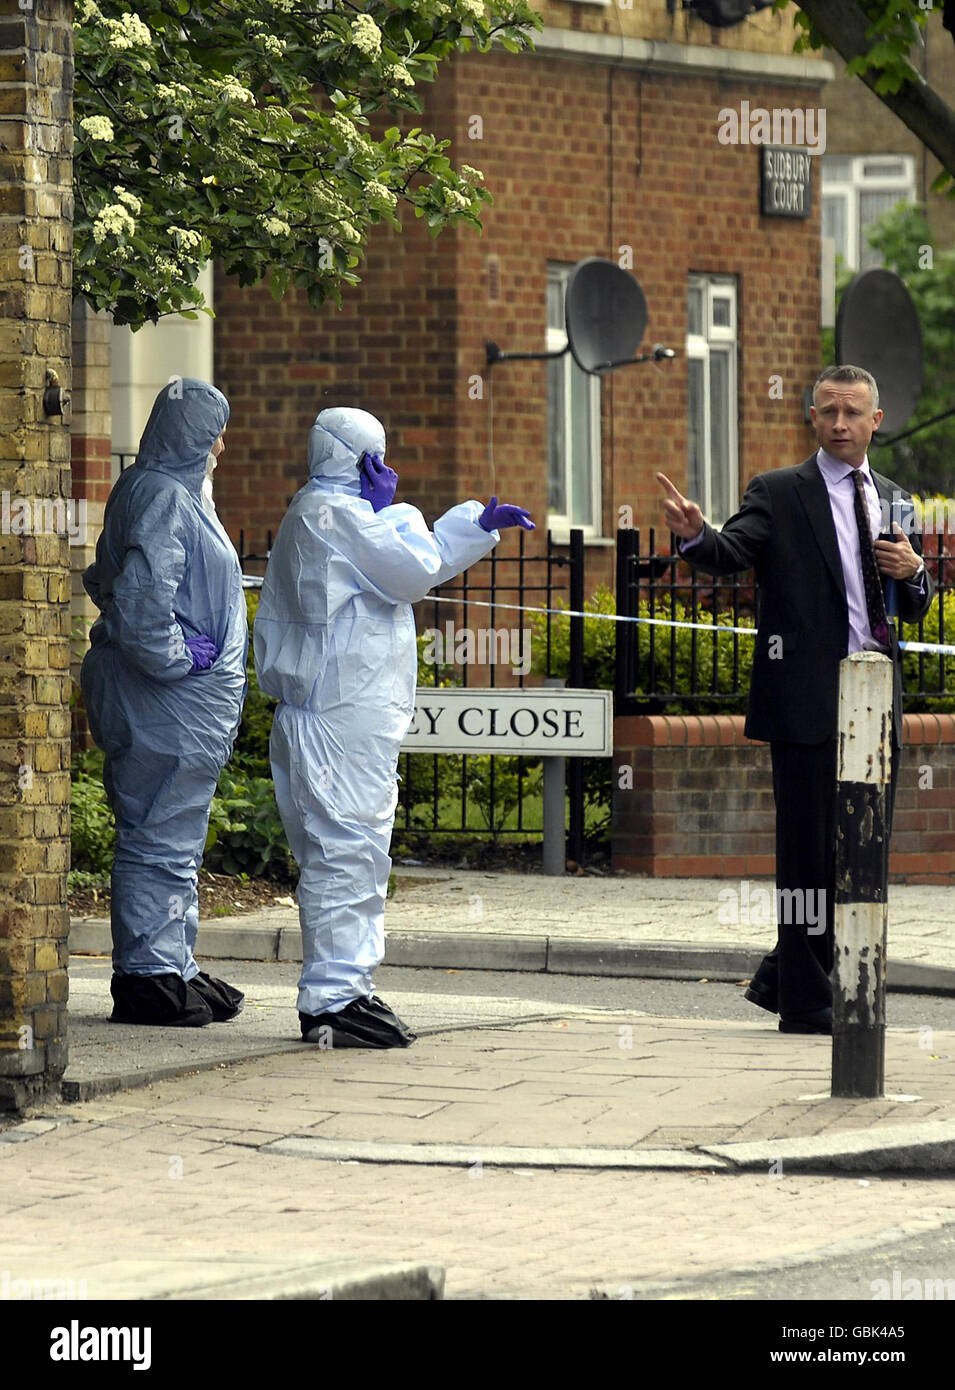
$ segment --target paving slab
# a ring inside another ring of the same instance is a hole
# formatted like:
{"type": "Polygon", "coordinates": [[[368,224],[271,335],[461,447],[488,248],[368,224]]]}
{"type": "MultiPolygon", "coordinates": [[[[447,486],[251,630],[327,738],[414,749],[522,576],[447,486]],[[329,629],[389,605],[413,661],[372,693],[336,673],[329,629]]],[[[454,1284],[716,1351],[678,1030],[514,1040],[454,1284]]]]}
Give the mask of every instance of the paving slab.
{"type": "MultiPolygon", "coordinates": [[[[201,1029],[147,1028],[108,1022],[112,1005],[108,988],[111,965],[104,959],[101,978],[72,978],[70,997],[70,1059],[63,1081],[63,1097],[70,1101],[84,1101],[112,1091],[150,1083],[188,1071],[217,1070],[241,1060],[302,1052],[313,1054],[317,1048],[301,1041],[292,980],[273,984],[233,971],[229,980],[247,994],[242,1014],[225,1024],[213,1024],[201,1029]]],[[[472,996],[438,996],[409,992],[389,996],[400,1014],[412,1019],[419,1036],[480,1027],[495,1028],[502,1023],[566,1017],[568,1011],[508,998],[472,996]]]]}

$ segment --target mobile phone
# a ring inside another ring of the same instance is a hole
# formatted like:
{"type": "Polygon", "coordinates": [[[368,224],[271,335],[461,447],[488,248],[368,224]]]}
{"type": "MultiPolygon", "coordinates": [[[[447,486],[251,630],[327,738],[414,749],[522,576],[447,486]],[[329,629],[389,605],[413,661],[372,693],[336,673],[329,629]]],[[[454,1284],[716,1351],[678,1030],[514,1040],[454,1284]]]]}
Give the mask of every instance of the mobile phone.
{"type": "MultiPolygon", "coordinates": [[[[890,524],[888,532],[880,533],[879,539],[895,542],[900,541],[900,536],[894,532],[894,525],[898,524],[906,538],[910,535],[911,522],[915,509],[911,501],[899,498],[893,500],[890,506],[890,524]]],[[[885,603],[887,615],[896,619],[899,615],[898,582],[892,578],[888,578],[885,584],[885,603]]]]}

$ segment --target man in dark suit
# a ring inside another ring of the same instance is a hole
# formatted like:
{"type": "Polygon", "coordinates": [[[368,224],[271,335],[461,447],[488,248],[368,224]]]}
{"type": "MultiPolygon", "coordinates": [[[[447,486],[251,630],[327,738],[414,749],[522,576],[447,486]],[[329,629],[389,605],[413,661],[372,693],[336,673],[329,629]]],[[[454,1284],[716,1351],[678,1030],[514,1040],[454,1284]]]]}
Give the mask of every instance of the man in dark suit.
{"type": "Polygon", "coordinates": [[[745,735],[770,743],[776,808],[777,948],[762,961],[745,997],[780,1016],[781,1032],[831,1033],[831,1007],[839,666],[844,656],[862,650],[881,651],[892,658],[894,675],[891,785],[886,799],[890,828],[902,731],[901,662],[895,625],[885,613],[884,581],[895,579],[899,618],[914,623],[928,611],[935,589],[922,563],[920,538],[888,523],[892,504],[910,498],[894,482],[871,471],[865,451],[882,418],[875,379],[860,367],[827,368],[814,385],[812,418],[820,449],[800,465],[757,475],[750,482],[739,510],[718,532],[704,522],[699,506],[683,496],[663,473],[657,475],[667,495],[663,506],[667,524],[680,540],[680,552],[693,567],[718,576],[754,568],[758,585],[758,621],[745,735]]]}

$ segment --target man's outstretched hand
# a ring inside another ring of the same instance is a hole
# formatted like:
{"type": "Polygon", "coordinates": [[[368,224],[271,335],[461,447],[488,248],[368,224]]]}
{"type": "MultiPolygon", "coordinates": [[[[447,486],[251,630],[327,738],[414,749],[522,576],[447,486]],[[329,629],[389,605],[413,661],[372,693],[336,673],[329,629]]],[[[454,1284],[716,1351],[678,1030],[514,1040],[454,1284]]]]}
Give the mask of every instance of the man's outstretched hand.
{"type": "Polygon", "coordinates": [[[659,472],[655,475],[666,495],[663,503],[665,520],[670,530],[682,540],[690,540],[698,535],[705,523],[700,507],[695,503],[684,497],[665,474],[659,472]]]}

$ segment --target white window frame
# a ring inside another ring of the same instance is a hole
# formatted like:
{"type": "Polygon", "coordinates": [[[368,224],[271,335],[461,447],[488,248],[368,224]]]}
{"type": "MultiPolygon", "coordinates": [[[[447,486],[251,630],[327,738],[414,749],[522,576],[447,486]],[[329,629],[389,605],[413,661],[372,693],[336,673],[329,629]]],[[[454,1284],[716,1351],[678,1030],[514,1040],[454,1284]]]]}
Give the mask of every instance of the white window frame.
{"type": "Polygon", "coordinates": [[[840,201],[845,209],[846,239],[845,253],[836,248],[850,268],[857,270],[861,267],[863,253],[872,249],[863,244],[864,228],[861,221],[860,206],[862,193],[892,193],[897,195],[895,201],[915,202],[916,192],[915,160],[913,155],[894,154],[840,155],[822,156],[822,203],[840,201]],[[836,178],[827,173],[827,159],[845,161],[849,167],[847,177],[836,178]],[[893,172],[893,166],[904,165],[904,172],[893,172]]]}
{"type": "MultiPolygon", "coordinates": [[[[695,273],[689,275],[688,290],[702,289],[702,321],[704,333],[691,335],[688,327],[686,343],[687,359],[701,361],[703,365],[703,394],[704,414],[702,435],[704,454],[703,479],[703,495],[691,498],[699,504],[706,519],[714,525],[721,525],[738,509],[739,497],[738,393],[738,299],[736,277],[695,273]],[[713,503],[713,473],[711,451],[710,359],[714,348],[726,357],[728,365],[727,416],[728,420],[728,477],[726,481],[727,515],[715,513],[713,503]],[[715,325],[714,320],[714,306],[716,302],[729,300],[729,325],[715,325]]],[[[689,389],[687,404],[689,410],[689,389]]]]}
{"type": "MultiPolygon", "coordinates": [[[[589,380],[590,411],[591,423],[589,448],[590,452],[591,486],[593,501],[593,521],[584,524],[570,515],[548,511],[548,525],[558,543],[568,541],[570,529],[582,529],[585,541],[602,537],[601,450],[601,383],[599,375],[592,375],[589,380]]],[[[572,355],[568,350],[559,362],[562,382],[564,428],[564,439],[571,442],[575,436],[572,427],[572,371],[577,368],[572,355]]],[[[547,262],[547,285],[557,278],[561,284],[565,300],[566,286],[575,265],[553,262],[547,262]]],[[[546,327],[546,352],[560,352],[567,347],[568,340],[565,328],[546,327]]],[[[572,498],[572,469],[570,459],[564,458],[565,497],[572,498]]],[[[548,400],[548,433],[549,429],[549,404],[548,400]]],[[[550,452],[548,438],[548,457],[550,452]]]]}

